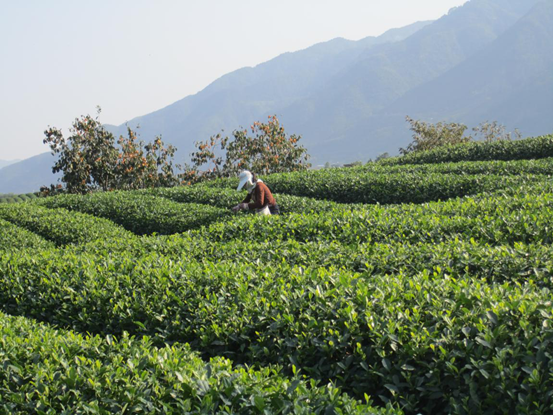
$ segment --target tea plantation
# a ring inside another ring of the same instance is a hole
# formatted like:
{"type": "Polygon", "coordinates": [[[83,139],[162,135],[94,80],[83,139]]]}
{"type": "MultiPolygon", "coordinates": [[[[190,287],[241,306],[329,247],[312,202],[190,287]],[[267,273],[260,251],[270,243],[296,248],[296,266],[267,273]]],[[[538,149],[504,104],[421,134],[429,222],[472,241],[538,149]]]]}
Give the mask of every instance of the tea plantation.
{"type": "Polygon", "coordinates": [[[263,217],[229,210],[245,196],[235,190],[235,178],[187,187],[61,196],[0,204],[0,414],[148,413],[297,414],[553,414],[553,136],[516,143],[450,150],[439,164],[434,156],[421,155],[358,167],[263,176],[280,204],[282,215],[263,217]]]}

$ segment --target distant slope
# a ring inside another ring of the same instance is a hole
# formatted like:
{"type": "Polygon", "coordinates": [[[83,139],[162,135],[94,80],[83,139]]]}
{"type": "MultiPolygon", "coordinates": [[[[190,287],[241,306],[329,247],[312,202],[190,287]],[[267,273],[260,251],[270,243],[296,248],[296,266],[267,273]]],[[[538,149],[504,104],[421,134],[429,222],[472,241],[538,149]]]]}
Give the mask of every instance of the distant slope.
{"type": "MultiPolygon", "coordinates": [[[[422,22],[357,41],[334,39],[294,53],[286,53],[253,68],[243,68],[223,76],[195,95],[189,96],[155,112],[133,119],[129,123],[133,128],[139,125],[141,138],[150,142],[158,134],[178,148],[177,161],[186,160],[196,141],[205,140],[224,129],[226,134],[276,113],[289,133],[301,134],[314,164],[341,163],[372,158],[384,152],[395,154],[411,140],[411,134],[405,120],[405,115],[433,122],[441,120],[463,122],[472,127],[486,120],[497,121],[512,129],[517,126],[526,137],[553,133],[553,0],[471,0],[434,22],[422,22]]],[[[49,167],[38,167],[31,184],[17,188],[18,176],[11,169],[14,165],[0,170],[0,192],[24,192],[36,190],[39,185],[53,183],[49,167]]],[[[117,135],[126,133],[125,125],[106,127],[117,135]]],[[[23,178],[32,176],[29,168],[23,178]]]]}
{"type": "Polygon", "coordinates": [[[390,113],[381,111],[406,93],[444,74],[484,49],[517,22],[539,0],[472,0],[400,42],[376,47],[366,52],[364,56],[335,77],[326,87],[307,99],[295,102],[290,108],[283,110],[283,117],[294,131],[304,132],[307,145],[320,161],[351,160],[362,154],[366,157],[385,152],[396,153],[399,146],[405,145],[408,137],[397,137],[397,127],[404,128],[404,116],[415,111],[419,104],[415,102],[398,117],[389,117],[390,113]]]}
{"type": "Polygon", "coordinates": [[[25,193],[38,191],[41,186],[56,183],[58,175],[54,175],[51,170],[54,163],[54,158],[49,152],[35,156],[0,169],[0,193],[25,193]]]}
{"type": "Polygon", "coordinates": [[[0,169],[7,166],[15,163],[21,160],[0,160],[0,169]]]}
{"type": "Polygon", "coordinates": [[[405,113],[410,110],[412,115],[428,119],[444,118],[444,114],[449,118],[472,124],[488,119],[500,119],[511,128],[517,127],[530,136],[553,130],[553,1],[541,1],[525,16],[501,36],[477,54],[433,81],[412,90],[390,107],[389,112],[405,113]]]}
{"type": "MultiPolygon", "coordinates": [[[[195,95],[190,96],[156,112],[130,120],[129,125],[133,127],[140,125],[140,134],[146,140],[151,140],[156,134],[162,134],[165,140],[176,145],[182,158],[186,156],[193,150],[193,142],[206,139],[224,129],[230,133],[233,129],[250,125],[253,121],[263,119],[269,114],[280,113],[282,109],[327,87],[328,82],[336,75],[355,62],[361,54],[379,45],[403,40],[429,24],[431,22],[419,22],[403,28],[391,30],[378,37],[370,37],[357,41],[337,39],[315,45],[304,50],[292,53],[286,53],[253,68],[244,68],[223,76],[195,95]]],[[[106,126],[109,130],[117,134],[125,134],[125,124],[118,127],[106,126]]]]}
{"type": "MultiPolygon", "coordinates": [[[[156,112],[131,120],[129,124],[134,127],[139,124],[142,137],[149,141],[158,133],[179,149],[179,158],[186,158],[192,150],[194,141],[204,140],[223,129],[228,133],[241,126],[245,127],[272,114],[277,114],[289,132],[301,134],[315,164],[369,159],[383,152],[395,153],[409,142],[409,132],[404,120],[406,115],[424,115],[431,112],[422,109],[430,100],[425,93],[427,86],[432,97],[433,81],[437,92],[451,90],[439,85],[439,78],[449,85],[457,80],[450,73],[465,74],[460,85],[467,99],[458,100],[458,111],[447,111],[452,95],[442,92],[435,106],[434,120],[448,118],[476,123],[488,118],[504,123],[517,119],[521,126],[535,126],[522,133],[533,135],[549,133],[547,121],[543,121],[551,91],[535,82],[538,78],[547,86],[547,81],[535,71],[521,71],[517,89],[508,89],[511,95],[486,106],[470,98],[471,82],[478,88],[489,80],[498,81],[493,77],[479,78],[478,67],[487,69],[491,60],[489,49],[509,44],[513,26],[541,0],[471,0],[435,22],[424,22],[391,31],[377,38],[371,37],[358,41],[336,39],[293,53],[288,53],[253,68],[244,68],[222,77],[197,94],[186,98],[156,112]],[[506,98],[517,103],[514,107],[505,104],[506,98]],[[472,65],[473,69],[467,73],[465,68],[472,65]]],[[[512,55],[510,66],[524,68],[542,60],[544,44],[536,42],[524,53],[512,55]]],[[[528,18],[524,43],[541,30],[538,22],[528,18]]],[[[118,134],[125,134],[125,126],[111,127],[118,134]]],[[[542,24],[550,18],[544,15],[542,24]]]]}
{"type": "Polygon", "coordinates": [[[344,129],[337,154],[347,159],[355,158],[355,154],[371,152],[378,154],[384,152],[397,153],[397,148],[406,146],[410,139],[410,132],[405,121],[405,115],[433,122],[440,120],[463,122],[472,127],[486,120],[496,120],[506,125],[511,130],[518,127],[525,137],[553,133],[553,3],[548,0],[538,2],[520,19],[493,41],[465,60],[440,76],[410,90],[388,106],[365,118],[361,117],[348,128],[344,129]]]}

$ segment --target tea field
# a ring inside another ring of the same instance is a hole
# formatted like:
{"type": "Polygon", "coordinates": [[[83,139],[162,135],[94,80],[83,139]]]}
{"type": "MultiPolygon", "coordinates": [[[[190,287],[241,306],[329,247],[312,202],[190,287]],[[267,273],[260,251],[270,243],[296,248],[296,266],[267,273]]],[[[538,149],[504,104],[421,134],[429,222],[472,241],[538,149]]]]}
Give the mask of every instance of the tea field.
{"type": "Polygon", "coordinates": [[[0,205],[0,414],[152,413],[291,414],[553,414],[553,135],[514,143],[480,145],[477,149],[448,150],[450,159],[420,155],[357,167],[270,175],[263,178],[280,204],[282,215],[265,217],[245,213],[233,214],[230,209],[245,196],[235,190],[237,180],[226,179],[193,186],[139,191],[56,196],[0,205]]]}

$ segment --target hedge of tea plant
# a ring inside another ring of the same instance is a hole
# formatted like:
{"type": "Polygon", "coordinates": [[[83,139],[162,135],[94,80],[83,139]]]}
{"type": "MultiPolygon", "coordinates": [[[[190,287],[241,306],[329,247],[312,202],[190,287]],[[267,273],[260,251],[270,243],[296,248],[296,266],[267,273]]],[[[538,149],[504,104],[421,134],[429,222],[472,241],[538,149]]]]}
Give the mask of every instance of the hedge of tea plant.
{"type": "Polygon", "coordinates": [[[16,203],[25,201],[35,199],[38,197],[36,193],[28,193],[24,194],[0,194],[0,203],[16,203]]]}
{"type": "MultiPolygon", "coordinates": [[[[233,385],[242,392],[230,405],[222,398],[218,374],[208,376],[212,389],[202,398],[185,386],[190,412],[273,413],[281,401],[290,413],[371,411],[334,390],[314,386],[332,383],[359,401],[370,396],[379,407],[391,403],[409,413],[551,413],[553,407],[552,310],[553,263],[552,256],[553,185],[543,164],[539,175],[531,174],[512,162],[472,174],[483,166],[469,165],[470,174],[458,166],[437,167],[395,166],[389,181],[391,194],[405,185],[400,176],[422,183],[424,178],[446,192],[451,183],[453,199],[420,203],[423,197],[404,195],[410,203],[391,205],[350,205],[278,194],[289,211],[275,218],[232,214],[222,205],[241,198],[241,193],[208,185],[158,190],[160,198],[145,192],[111,193],[40,200],[52,209],[32,205],[23,212],[31,219],[18,219],[18,210],[1,210],[11,223],[6,242],[0,249],[0,308],[7,313],[31,317],[74,331],[95,333],[103,337],[81,338],[84,343],[100,338],[89,361],[100,362],[99,372],[89,372],[83,360],[68,361],[61,373],[28,382],[0,361],[0,386],[12,400],[0,411],[60,413],[56,396],[43,379],[54,384],[67,373],[87,373],[94,383],[59,384],[69,412],[101,411],[89,385],[117,412],[130,396],[136,411],[182,412],[175,383],[166,384],[159,370],[150,368],[148,356],[168,356],[182,376],[193,360],[204,368],[209,360],[223,363],[225,375],[246,371],[262,377],[259,384],[250,376],[233,385]],[[174,235],[109,234],[113,222],[103,221],[109,231],[100,237],[80,210],[118,222],[137,234],[170,233],[174,235]],[[25,232],[19,225],[57,243],[38,244],[34,249],[17,249],[19,239],[25,248],[25,232]],[[293,408],[285,402],[298,401],[295,390],[320,405],[293,408]],[[53,230],[40,224],[40,218],[58,223],[59,230],[53,230]],[[133,362],[130,372],[116,367],[127,361],[133,362]],[[150,391],[142,401],[133,398],[145,389],[150,391]],[[141,342],[126,335],[146,336],[144,348],[141,342]],[[492,174],[505,176],[501,183],[493,183],[492,174]],[[478,181],[471,189],[461,187],[477,177],[478,181]],[[103,374],[117,387],[108,387],[103,374]],[[82,235],[66,244],[73,234],[82,235]],[[195,352],[181,345],[185,341],[195,352]]],[[[330,170],[317,176],[305,175],[305,184],[333,186],[334,198],[343,203],[352,187],[332,180],[330,170]]],[[[0,358],[12,356],[32,334],[30,330],[2,335],[0,358]]],[[[38,365],[57,363],[44,347],[32,353],[20,373],[43,373],[38,365]]],[[[386,172],[368,168],[358,180],[385,182],[386,172]]],[[[350,183],[362,168],[335,171],[336,177],[350,183]]],[[[431,196],[431,186],[420,186],[421,195],[431,196]]],[[[65,342],[78,334],[62,331],[65,342]]],[[[0,327],[14,327],[0,316],[0,327]]],[[[34,344],[48,344],[52,334],[34,344]]]]}
{"type": "Polygon", "coordinates": [[[448,413],[464,408],[469,412],[489,411],[497,400],[505,402],[507,408],[531,408],[534,404],[548,409],[553,403],[547,394],[551,389],[553,364],[548,345],[553,339],[550,289],[536,285],[532,279],[491,284],[478,277],[438,268],[433,272],[398,272],[392,275],[343,271],[333,269],[262,265],[181,261],[160,257],[143,259],[122,255],[100,258],[96,255],[65,256],[45,251],[39,258],[8,254],[2,255],[0,263],[0,299],[4,310],[12,314],[21,314],[80,331],[119,335],[125,331],[135,334],[152,336],[155,343],[188,342],[205,356],[227,356],[237,363],[282,364],[288,374],[295,368],[315,379],[333,382],[358,398],[367,393],[385,402],[395,402],[408,410],[429,413],[448,413]]]}
{"type": "Polygon", "coordinates": [[[143,238],[131,243],[125,240],[99,240],[88,244],[71,247],[71,252],[77,255],[84,253],[93,254],[98,257],[121,256],[130,256],[144,260],[160,256],[176,261],[187,261],[248,264],[254,266],[261,264],[279,266],[284,263],[290,266],[334,268],[372,275],[397,273],[444,272],[482,279],[490,283],[505,282],[523,283],[531,279],[537,286],[548,287],[552,285],[551,272],[553,265],[553,249],[550,245],[537,243],[528,244],[516,242],[512,245],[493,245],[479,243],[474,240],[467,241],[454,238],[439,242],[418,242],[412,244],[392,238],[383,242],[360,243],[355,246],[332,241],[299,242],[295,240],[254,242],[235,240],[228,242],[218,242],[197,238],[191,235],[176,235],[168,237],[143,238]]]}
{"type": "Polygon", "coordinates": [[[335,201],[342,203],[396,204],[401,203],[419,203],[442,200],[496,190],[523,183],[525,181],[532,182],[540,179],[532,175],[512,177],[510,176],[480,175],[436,174],[415,172],[411,173],[389,173],[377,174],[369,172],[364,174],[357,171],[326,169],[302,174],[290,173],[275,175],[267,179],[270,188],[275,192],[335,201]]]}
{"type": "MultiPolygon", "coordinates": [[[[240,192],[233,189],[213,188],[205,185],[188,186],[169,188],[158,188],[147,191],[156,196],[163,197],[181,203],[196,203],[209,205],[228,209],[243,201],[247,194],[244,190],[240,192]]],[[[314,211],[327,211],[335,209],[339,207],[344,208],[347,206],[339,206],[335,203],[330,201],[313,199],[313,198],[295,196],[284,194],[273,194],[282,213],[298,213],[314,211]]]]}
{"type": "MultiPolygon", "coordinates": [[[[421,320],[411,333],[435,333],[437,316],[446,317],[444,304],[463,304],[471,318],[488,313],[474,307],[483,301],[492,304],[505,298],[541,299],[539,310],[547,310],[552,279],[550,237],[546,227],[550,220],[552,196],[527,187],[529,194],[482,196],[421,205],[384,207],[370,206],[360,213],[326,212],[275,218],[240,218],[181,236],[143,238],[130,244],[144,253],[106,250],[102,252],[44,251],[42,256],[8,253],[0,260],[4,309],[80,330],[112,334],[126,331],[154,336],[155,342],[188,341],[205,355],[224,355],[245,363],[281,363],[290,374],[291,365],[285,361],[287,355],[296,356],[293,364],[313,378],[335,381],[357,397],[365,389],[382,401],[394,401],[409,410],[436,412],[443,407],[445,412],[479,412],[491,407],[492,396],[506,400],[520,412],[539,404],[523,372],[543,380],[547,356],[535,367],[527,364],[523,346],[526,333],[508,348],[520,349],[522,354],[507,362],[517,373],[494,372],[500,380],[506,377],[530,394],[504,384],[495,394],[482,387],[486,374],[449,389],[451,396],[433,387],[404,385],[408,370],[400,377],[401,367],[411,368],[420,355],[400,358],[396,372],[377,371],[368,376],[347,340],[341,347],[329,348],[313,339],[329,337],[337,345],[336,320],[351,304],[357,304],[359,315],[380,315],[381,327],[372,334],[386,338],[386,324],[394,320],[394,312],[370,308],[392,303],[389,296],[401,303],[397,309],[409,309],[406,303],[423,292],[434,293],[462,285],[455,295],[439,301],[427,294],[420,308],[436,307],[432,318],[421,320]],[[236,227],[251,224],[246,233],[253,239],[242,241],[227,237],[236,227]],[[286,241],[279,236],[320,228],[315,238],[297,238],[286,241]],[[365,291],[375,298],[385,290],[387,298],[369,304],[352,295],[365,291]],[[325,306],[316,302],[314,295],[329,290],[325,306]],[[248,243],[268,250],[256,262],[256,247],[248,251],[248,243]],[[459,390],[482,389],[482,395],[463,395],[459,390]],[[379,388],[376,378],[393,379],[398,380],[379,388]],[[473,301],[469,289],[483,290],[478,301],[473,301]],[[328,332],[310,331],[320,321],[328,332]],[[361,225],[371,215],[377,220],[364,229],[361,225]],[[301,268],[288,265],[286,259],[295,257],[301,268]],[[358,255],[350,256],[354,264],[346,262],[351,245],[358,255]],[[519,403],[503,394],[514,393],[519,403]],[[314,261],[302,264],[302,255],[314,261]],[[188,252],[180,241],[188,239],[188,252]],[[339,234],[342,244],[331,241],[339,234]],[[363,234],[369,244],[359,244],[363,234]],[[325,252],[335,257],[325,262],[325,252]],[[303,343],[295,342],[303,332],[303,343]],[[339,222],[344,216],[354,220],[339,222]],[[488,293],[499,290],[495,297],[488,293]]],[[[528,318],[536,325],[532,330],[549,327],[549,320],[535,320],[536,308],[519,307],[518,299],[510,307],[509,337],[514,335],[513,327],[528,318]]],[[[385,359],[361,324],[352,330],[347,322],[339,324],[341,337],[362,339],[357,343],[385,359]]],[[[483,357],[484,373],[489,374],[489,362],[504,362],[493,351],[483,357]]],[[[431,370],[442,383],[445,374],[431,370]]],[[[451,327],[447,319],[440,327],[451,327]]],[[[406,349],[414,347],[406,338],[406,349]]],[[[460,354],[456,348],[448,357],[460,354]]],[[[488,388],[499,388],[493,381],[488,388]]],[[[541,406],[545,414],[548,401],[541,406]]]]}
{"type": "Polygon", "coordinates": [[[458,145],[442,146],[428,151],[411,153],[401,157],[396,157],[382,160],[379,163],[386,165],[401,164],[425,164],[467,161],[508,160],[534,159],[549,158],[553,157],[553,135],[546,135],[537,137],[520,140],[487,142],[472,142],[458,145]]]}
{"type": "MultiPolygon", "coordinates": [[[[360,167],[323,169],[309,172],[309,177],[305,173],[299,175],[306,179],[306,186],[312,179],[316,182],[332,175],[341,176],[362,177],[366,180],[371,177],[406,174],[419,176],[430,175],[435,176],[438,180],[440,175],[492,175],[497,176],[526,175],[542,175],[549,176],[553,175],[553,158],[504,161],[498,160],[476,161],[465,161],[429,164],[397,164],[369,163],[360,167]]],[[[199,185],[204,187],[235,189],[238,184],[238,179],[233,177],[210,181],[199,185]]],[[[279,184],[283,178],[287,178],[289,174],[273,174],[271,175],[263,176],[263,180],[271,187],[273,182],[279,184]]],[[[291,175],[294,180],[295,175],[291,175]]],[[[416,181],[420,181],[420,176],[416,181]]]]}
{"type": "Polygon", "coordinates": [[[0,218],[26,229],[58,245],[75,244],[82,243],[102,238],[132,237],[132,235],[119,226],[108,220],[77,212],[70,212],[65,209],[50,209],[30,203],[20,203],[16,204],[6,204],[0,206],[0,218]]]}
{"type": "Polygon", "coordinates": [[[196,204],[182,204],[163,198],[141,193],[127,192],[107,192],[84,195],[62,195],[49,198],[40,199],[34,202],[50,208],[63,208],[74,211],[82,212],[108,219],[139,235],[155,233],[164,234],[172,234],[181,232],[208,224],[231,214],[231,210],[196,204]]]}
{"type": "Polygon", "coordinates": [[[149,338],[135,339],[125,335],[117,339],[112,336],[86,336],[63,330],[59,330],[22,318],[9,317],[0,312],[0,413],[11,414],[109,413],[190,414],[218,413],[225,414],[259,414],[270,413],[293,414],[401,414],[399,410],[374,408],[348,397],[332,386],[318,387],[311,382],[283,377],[277,366],[255,370],[250,368],[235,368],[228,359],[215,358],[205,362],[187,346],[174,346],[154,347],[149,338]]]}
{"type": "Polygon", "coordinates": [[[31,249],[44,249],[53,248],[55,245],[51,242],[25,229],[15,225],[0,218],[0,251],[10,250],[31,249]]]}
{"type": "Polygon", "coordinates": [[[383,174],[390,173],[409,173],[452,174],[477,175],[481,174],[502,175],[545,175],[549,176],[553,175],[553,158],[546,158],[544,159],[516,160],[512,161],[491,160],[485,161],[465,161],[430,164],[394,164],[388,165],[380,163],[369,163],[363,166],[353,168],[349,171],[362,170],[383,174]]]}
{"type": "Polygon", "coordinates": [[[502,244],[517,242],[530,243],[534,242],[549,243],[553,242],[553,194],[519,194],[515,196],[495,196],[451,200],[443,203],[431,203],[422,205],[380,206],[370,206],[352,211],[337,210],[330,212],[303,214],[291,214],[284,217],[252,218],[238,218],[232,221],[218,222],[197,233],[198,237],[222,242],[237,239],[254,242],[263,241],[276,241],[292,239],[302,242],[335,240],[345,244],[357,244],[363,242],[380,242],[387,241],[391,238],[411,243],[424,241],[429,242],[437,242],[455,237],[466,239],[473,238],[483,243],[502,244]]]}
{"type": "MultiPolygon", "coordinates": [[[[263,178],[273,193],[278,193],[320,199],[342,203],[390,204],[411,203],[420,203],[443,200],[499,190],[526,183],[534,183],[547,180],[544,176],[531,174],[505,175],[500,171],[496,174],[461,174],[455,173],[445,174],[429,171],[400,171],[390,172],[385,170],[373,171],[363,168],[349,169],[325,169],[314,171],[274,174],[263,178]]],[[[227,187],[231,184],[236,186],[233,180],[220,180],[213,184],[205,185],[212,187],[227,187]]]]}

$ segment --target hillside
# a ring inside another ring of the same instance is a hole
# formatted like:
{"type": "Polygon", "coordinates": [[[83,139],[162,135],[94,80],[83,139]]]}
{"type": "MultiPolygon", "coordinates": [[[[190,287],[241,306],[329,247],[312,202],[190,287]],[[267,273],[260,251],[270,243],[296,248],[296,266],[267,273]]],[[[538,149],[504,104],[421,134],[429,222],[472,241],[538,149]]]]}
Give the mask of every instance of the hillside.
{"type": "Polygon", "coordinates": [[[245,196],[236,190],[236,177],[198,185],[142,191],[63,195],[0,206],[0,348],[5,364],[0,366],[2,408],[11,413],[23,413],[39,405],[44,412],[100,412],[209,413],[342,413],[353,414],[548,413],[553,406],[553,361],[550,350],[553,333],[551,306],[553,239],[553,135],[514,142],[478,143],[478,151],[463,146],[450,150],[457,155],[457,163],[418,163],[425,157],[434,162],[431,154],[357,167],[269,175],[263,178],[274,192],[283,214],[269,217],[243,213],[233,214],[229,208],[245,196]],[[476,155],[486,161],[469,161],[476,155]]]}
{"type": "MultiPolygon", "coordinates": [[[[400,29],[393,29],[378,37],[370,37],[357,41],[351,41],[340,38],[318,44],[304,50],[292,53],[286,53],[253,68],[243,68],[226,75],[215,81],[197,94],[185,98],[156,112],[128,121],[131,128],[140,125],[140,134],[144,137],[152,137],[161,133],[165,140],[175,144],[185,158],[193,149],[193,142],[206,139],[224,129],[229,132],[240,126],[249,126],[253,121],[263,119],[269,114],[280,113],[285,107],[326,87],[333,77],[355,62],[361,54],[379,45],[402,41],[431,22],[420,22],[400,29]]],[[[125,134],[126,130],[125,124],[118,127],[107,126],[109,130],[117,134],[125,134]]]]}
{"type": "Polygon", "coordinates": [[[9,165],[17,162],[21,160],[0,160],[0,169],[9,165]]]}
{"type": "MultiPolygon", "coordinates": [[[[334,39],[294,53],[286,53],[252,68],[243,68],[223,76],[195,95],[189,96],[155,112],[138,117],[128,122],[133,127],[140,125],[141,138],[148,141],[158,134],[178,148],[177,162],[186,161],[195,141],[204,140],[224,129],[227,134],[240,126],[245,127],[276,113],[288,132],[301,135],[315,166],[327,163],[345,163],[357,160],[365,161],[386,152],[394,155],[412,139],[405,116],[430,121],[450,121],[461,122],[473,127],[486,120],[499,122],[511,130],[518,128],[524,136],[550,134],[553,130],[553,67],[552,49],[553,4],[546,0],[471,0],[434,22],[422,22],[357,41],[334,39]]],[[[26,193],[57,181],[48,170],[46,155],[0,169],[0,193],[26,193]]],[[[116,134],[125,134],[126,125],[106,127],[116,134]]]]}
{"type": "Polygon", "coordinates": [[[24,193],[35,192],[39,190],[41,186],[48,186],[51,184],[56,183],[59,176],[52,173],[52,167],[54,163],[54,157],[48,152],[12,164],[4,168],[0,169],[0,193],[24,193]]]}
{"type": "Polygon", "coordinates": [[[404,113],[411,109],[417,109],[410,115],[426,119],[435,119],[445,113],[454,118],[471,125],[476,125],[482,120],[491,120],[494,115],[512,129],[525,124],[524,132],[530,134],[553,130],[552,108],[553,104],[553,27],[553,2],[542,1],[498,38],[482,50],[459,65],[436,79],[410,91],[388,108],[386,112],[404,113]]]}
{"type": "MultiPolygon", "coordinates": [[[[160,134],[178,147],[182,158],[188,156],[194,141],[204,140],[223,129],[228,132],[276,113],[289,131],[302,135],[315,164],[329,162],[350,162],[357,159],[365,160],[384,152],[394,154],[409,141],[409,132],[403,118],[407,115],[468,122],[473,126],[487,119],[519,128],[525,135],[547,134],[553,130],[551,118],[543,115],[553,112],[553,96],[548,81],[539,73],[548,74],[546,67],[551,51],[548,28],[553,26],[549,12],[540,14],[533,6],[547,8],[550,4],[542,0],[472,0],[434,22],[422,23],[356,42],[337,39],[298,52],[285,54],[254,68],[245,68],[222,77],[197,94],[186,98],[156,112],[131,120],[130,126],[140,124],[143,137],[148,138],[160,134]],[[475,91],[483,91],[484,86],[489,95],[483,93],[471,99],[475,91]],[[499,62],[508,63],[510,70],[501,70],[499,62]],[[451,99],[451,95],[460,91],[460,99],[451,99]],[[479,68],[485,70],[485,75],[480,77],[479,68]],[[453,101],[458,108],[450,108],[453,101]]],[[[125,126],[121,126],[112,130],[121,134],[125,126]]]]}

